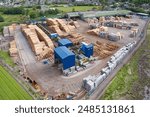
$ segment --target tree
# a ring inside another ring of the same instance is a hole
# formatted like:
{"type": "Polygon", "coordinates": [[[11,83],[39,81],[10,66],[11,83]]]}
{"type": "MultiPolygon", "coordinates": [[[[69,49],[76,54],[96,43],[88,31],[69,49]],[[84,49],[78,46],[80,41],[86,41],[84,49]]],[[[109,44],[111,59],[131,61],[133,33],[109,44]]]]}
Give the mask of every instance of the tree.
{"type": "Polygon", "coordinates": [[[0,18],[0,22],[4,22],[4,19],[1,15],[0,18]]]}
{"type": "Polygon", "coordinates": [[[75,12],[75,8],[72,8],[72,12],[75,12]]]}
{"type": "Polygon", "coordinates": [[[29,14],[30,18],[34,19],[35,18],[37,17],[37,12],[31,11],[29,14]]]}

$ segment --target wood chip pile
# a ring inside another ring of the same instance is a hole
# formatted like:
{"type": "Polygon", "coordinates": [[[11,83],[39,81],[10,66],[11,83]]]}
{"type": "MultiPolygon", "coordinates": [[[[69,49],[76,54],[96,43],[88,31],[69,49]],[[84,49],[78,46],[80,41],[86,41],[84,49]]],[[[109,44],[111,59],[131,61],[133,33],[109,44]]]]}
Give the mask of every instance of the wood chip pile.
{"type": "Polygon", "coordinates": [[[15,40],[14,40],[10,42],[10,46],[9,53],[11,57],[13,57],[17,56],[17,48],[15,40]]]}
{"type": "Polygon", "coordinates": [[[94,46],[94,50],[95,54],[100,58],[98,59],[102,59],[106,58],[114,53],[114,51],[118,49],[120,47],[118,45],[109,43],[103,43],[99,41],[98,40],[94,46]]]}
{"type": "Polygon", "coordinates": [[[33,51],[37,57],[38,60],[45,59],[45,57],[48,57],[49,54],[49,56],[50,57],[54,56],[53,55],[53,50],[54,46],[52,42],[48,36],[38,27],[35,25],[31,25],[27,26],[27,27],[23,25],[22,27],[22,31],[25,36],[27,39],[33,51]],[[47,54],[48,54],[48,55],[45,55],[47,54]]]}

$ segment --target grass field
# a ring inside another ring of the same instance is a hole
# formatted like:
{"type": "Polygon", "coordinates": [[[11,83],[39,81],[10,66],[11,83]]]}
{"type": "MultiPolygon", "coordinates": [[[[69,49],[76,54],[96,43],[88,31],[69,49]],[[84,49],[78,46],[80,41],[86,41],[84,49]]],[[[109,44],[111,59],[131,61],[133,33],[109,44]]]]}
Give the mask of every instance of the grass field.
{"type": "Polygon", "coordinates": [[[0,50],[0,59],[3,59],[5,62],[6,63],[12,67],[16,66],[15,65],[13,61],[10,57],[8,52],[5,52],[0,50]]]}
{"type": "Polygon", "coordinates": [[[94,9],[93,8],[101,10],[101,7],[99,6],[69,6],[67,7],[62,6],[58,7],[51,7],[53,8],[57,8],[57,9],[66,13],[67,12],[72,12],[73,8],[75,11],[86,11],[94,9]]]}
{"type": "Polygon", "coordinates": [[[150,50],[150,24],[149,27],[146,39],[146,45],[142,45],[138,50],[134,56],[131,59],[128,64],[125,65],[117,74],[111,83],[110,83],[101,99],[106,100],[124,99],[143,99],[142,94],[141,96],[140,89],[142,93],[143,90],[144,92],[144,86],[145,86],[149,84],[149,79],[144,78],[144,75],[143,78],[145,79],[139,79],[139,77],[138,66],[140,57],[142,56],[145,50],[150,50]]]}
{"type": "Polygon", "coordinates": [[[22,88],[10,75],[1,65],[0,68],[0,100],[31,100],[32,98],[26,91],[22,89],[22,88]]]}
{"type": "Polygon", "coordinates": [[[0,33],[2,30],[3,26],[7,26],[13,23],[16,23],[21,22],[25,20],[25,17],[22,15],[7,15],[0,13],[0,15],[4,18],[4,22],[0,22],[0,33]]]}

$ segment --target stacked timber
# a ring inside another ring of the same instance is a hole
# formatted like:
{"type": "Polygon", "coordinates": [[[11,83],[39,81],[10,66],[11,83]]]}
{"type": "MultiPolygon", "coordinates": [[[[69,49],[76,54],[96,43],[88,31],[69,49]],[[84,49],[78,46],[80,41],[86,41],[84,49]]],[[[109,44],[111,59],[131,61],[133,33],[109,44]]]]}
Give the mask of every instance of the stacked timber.
{"type": "Polygon", "coordinates": [[[105,18],[104,17],[100,17],[99,20],[99,22],[105,22],[105,18]]]}
{"type": "Polygon", "coordinates": [[[47,24],[51,30],[51,28],[56,32],[54,33],[58,32],[59,35],[61,35],[64,33],[60,32],[63,31],[67,33],[73,32],[75,28],[76,27],[69,24],[66,24],[68,23],[61,19],[47,19],[47,24]],[[55,29],[57,26],[57,30],[55,29]],[[58,29],[59,31],[57,31],[58,29]],[[59,33],[60,33],[61,34],[59,34],[59,33]]]}
{"type": "Polygon", "coordinates": [[[76,21],[71,21],[69,24],[73,26],[75,26],[75,28],[79,28],[80,26],[78,22],[76,21]]]}
{"type": "Polygon", "coordinates": [[[108,27],[102,26],[100,28],[99,26],[99,31],[106,32],[108,31],[108,27]]]}
{"type": "Polygon", "coordinates": [[[108,39],[111,41],[117,41],[122,39],[122,36],[120,32],[119,32],[115,34],[113,33],[112,33],[108,35],[108,39]]]}
{"type": "Polygon", "coordinates": [[[101,29],[98,28],[94,29],[87,31],[88,34],[98,36],[100,31],[100,30],[101,29]]]}
{"type": "Polygon", "coordinates": [[[81,34],[77,33],[74,33],[70,34],[66,37],[71,41],[72,41],[73,44],[78,44],[82,42],[83,42],[84,38],[81,34]]]}
{"type": "Polygon", "coordinates": [[[47,24],[47,25],[51,26],[52,25],[58,25],[57,21],[54,19],[49,18],[49,19],[46,20],[47,24]]]}
{"type": "Polygon", "coordinates": [[[4,26],[3,31],[4,38],[5,37],[9,37],[10,35],[9,34],[9,30],[7,26],[4,26]]]}
{"type": "Polygon", "coordinates": [[[13,57],[17,56],[17,48],[15,40],[14,40],[10,42],[10,46],[9,53],[11,57],[13,57]]]}
{"type": "Polygon", "coordinates": [[[11,24],[11,26],[8,26],[10,36],[12,36],[13,38],[14,34],[14,28],[11,24]]]}
{"type": "Polygon", "coordinates": [[[57,35],[63,36],[65,34],[60,30],[59,26],[55,25],[51,25],[53,26],[48,26],[49,29],[53,31],[53,32],[59,34],[57,35]]]}
{"type": "Polygon", "coordinates": [[[37,26],[35,25],[33,25],[40,40],[40,41],[44,41],[49,48],[54,49],[54,47],[53,43],[49,37],[37,26]]]}
{"type": "Polygon", "coordinates": [[[54,46],[52,42],[46,34],[39,28],[35,25],[28,25],[27,27],[23,25],[22,27],[22,31],[23,33],[26,37],[33,51],[37,57],[38,60],[41,60],[46,58],[47,57],[53,56],[53,50],[54,46]]]}
{"type": "Polygon", "coordinates": [[[108,43],[103,43],[99,41],[98,40],[94,46],[94,50],[95,54],[100,58],[98,59],[102,59],[106,58],[114,53],[114,51],[118,49],[119,46],[114,44],[108,43]]]}

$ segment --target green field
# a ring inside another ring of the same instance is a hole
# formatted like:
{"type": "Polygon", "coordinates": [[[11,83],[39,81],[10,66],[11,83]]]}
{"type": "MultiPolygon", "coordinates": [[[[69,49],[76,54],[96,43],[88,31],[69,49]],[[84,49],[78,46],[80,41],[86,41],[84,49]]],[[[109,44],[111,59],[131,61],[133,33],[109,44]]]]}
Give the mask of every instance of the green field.
{"type": "Polygon", "coordinates": [[[1,66],[0,67],[0,100],[31,100],[32,98],[19,84],[15,81],[5,69],[1,66]]]}
{"type": "Polygon", "coordinates": [[[8,52],[2,51],[0,49],[0,59],[4,60],[5,62],[6,63],[12,67],[16,66],[15,65],[13,61],[10,57],[8,52]]]}
{"type": "Polygon", "coordinates": [[[59,7],[50,7],[53,8],[57,8],[57,9],[66,13],[67,12],[72,12],[73,8],[75,11],[86,11],[94,9],[93,8],[101,10],[101,7],[99,6],[67,6],[69,7],[65,6],[67,7],[61,6],[59,7]]]}
{"type": "Polygon", "coordinates": [[[25,16],[21,15],[7,15],[0,13],[0,15],[4,18],[4,22],[0,22],[0,33],[2,31],[3,27],[3,26],[7,26],[13,23],[16,23],[21,22],[25,20],[25,16]]]}
{"type": "MultiPolygon", "coordinates": [[[[141,46],[135,54],[131,59],[128,64],[125,65],[117,74],[107,88],[104,94],[101,98],[101,99],[106,100],[124,99],[143,99],[143,96],[141,94],[142,91],[144,91],[144,86],[149,86],[150,84],[150,79],[143,75],[142,76],[143,79],[140,79],[139,77],[138,66],[140,58],[143,54],[146,54],[148,57],[150,53],[146,53],[148,49],[149,51],[150,49],[150,26],[149,24],[149,28],[147,32],[147,35],[145,44],[141,46]]],[[[148,62],[148,59],[144,59],[146,60],[141,60],[147,62],[148,62]]],[[[148,64],[146,64],[146,67],[148,67],[148,64]]],[[[145,69],[145,66],[144,67],[145,69]]]]}

